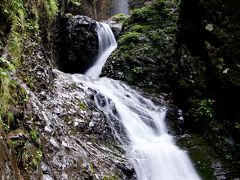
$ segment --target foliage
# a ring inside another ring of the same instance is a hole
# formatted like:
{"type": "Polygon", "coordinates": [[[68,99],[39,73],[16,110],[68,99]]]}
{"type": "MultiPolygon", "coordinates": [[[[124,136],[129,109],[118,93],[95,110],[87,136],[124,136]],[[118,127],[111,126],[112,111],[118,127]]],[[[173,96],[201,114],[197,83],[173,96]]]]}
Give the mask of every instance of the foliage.
{"type": "Polygon", "coordinates": [[[25,142],[23,149],[22,148],[20,152],[19,150],[18,159],[21,163],[22,162],[24,166],[28,169],[36,169],[42,158],[43,152],[42,154],[42,150],[38,149],[34,146],[32,144],[26,143],[25,142]]]}
{"type": "Polygon", "coordinates": [[[29,58],[25,58],[33,54],[33,49],[37,43],[39,43],[47,34],[48,28],[53,21],[58,12],[58,7],[57,0],[1,0],[0,3],[0,61],[0,129],[3,129],[9,136],[7,143],[11,145],[15,150],[11,152],[16,152],[18,167],[20,170],[32,172],[32,170],[37,168],[42,158],[42,149],[39,143],[39,135],[37,131],[33,129],[24,131],[25,123],[18,124],[21,120],[25,120],[29,117],[23,113],[28,97],[24,88],[18,84],[16,76],[23,80],[26,77],[28,81],[26,82],[32,85],[31,76],[19,76],[19,71],[29,58]],[[15,138],[11,138],[11,134],[16,134],[15,138]],[[17,132],[20,128],[24,130],[17,132]]]}
{"type": "Polygon", "coordinates": [[[129,31],[138,32],[140,33],[149,31],[150,29],[150,27],[146,25],[143,25],[137,24],[133,26],[132,26],[129,31]]]}
{"type": "Polygon", "coordinates": [[[3,119],[8,119],[8,110],[11,104],[17,99],[12,96],[16,96],[15,88],[16,84],[11,78],[15,73],[17,68],[21,65],[22,61],[22,56],[24,49],[24,44],[32,40],[33,38],[35,42],[39,40],[40,24],[40,15],[44,9],[46,16],[47,14],[47,19],[52,20],[56,15],[58,11],[57,2],[56,0],[48,0],[44,1],[42,0],[38,0],[38,2],[33,2],[21,0],[2,0],[0,3],[0,9],[2,13],[3,17],[1,17],[4,21],[4,23],[8,25],[10,30],[9,32],[4,32],[8,40],[5,43],[0,37],[0,51],[5,47],[7,48],[7,53],[3,57],[0,53],[0,108],[0,117],[3,119]],[[43,6],[45,9],[39,7],[43,6]]]}
{"type": "Polygon", "coordinates": [[[87,109],[87,105],[83,102],[79,102],[78,105],[81,110],[86,110],[87,109]]]}
{"type": "Polygon", "coordinates": [[[139,38],[141,34],[136,32],[129,32],[127,33],[126,33],[120,37],[119,42],[120,45],[132,43],[135,43],[139,41],[139,38]]]}
{"type": "Polygon", "coordinates": [[[119,178],[115,176],[105,176],[104,175],[103,180],[118,180],[119,178]]]}
{"type": "Polygon", "coordinates": [[[41,146],[37,143],[38,138],[39,138],[37,133],[35,130],[31,130],[28,132],[22,129],[17,129],[11,132],[14,134],[19,138],[10,139],[9,143],[13,146],[16,152],[17,156],[17,161],[19,165],[24,168],[24,170],[30,171],[37,168],[41,160],[43,155],[41,146]]]}
{"type": "Polygon", "coordinates": [[[145,6],[139,9],[134,9],[131,13],[131,17],[133,21],[142,21],[140,22],[148,20],[149,17],[151,17],[151,14],[154,12],[152,12],[150,7],[149,6],[145,6]]]}
{"type": "Polygon", "coordinates": [[[31,140],[34,142],[37,140],[39,135],[38,134],[36,130],[31,130],[30,132],[31,140]]]}
{"type": "Polygon", "coordinates": [[[56,0],[46,0],[42,1],[44,2],[45,9],[47,14],[47,17],[50,18],[48,19],[52,21],[57,14],[58,12],[58,4],[56,0]]]}
{"type": "Polygon", "coordinates": [[[134,72],[138,74],[143,73],[143,68],[141,67],[135,67],[134,69],[133,67],[133,72],[134,72]]]}
{"type": "Polygon", "coordinates": [[[205,99],[201,100],[198,104],[197,103],[198,107],[196,111],[197,116],[200,117],[204,117],[209,120],[211,120],[213,117],[214,113],[213,106],[215,102],[215,100],[209,99],[205,99]]]}
{"type": "Polygon", "coordinates": [[[113,69],[115,70],[107,70],[112,68],[106,68],[107,73],[110,73],[113,78],[124,80],[130,84],[138,86],[149,92],[155,92],[164,89],[165,91],[168,87],[169,81],[168,67],[170,67],[171,62],[175,55],[175,48],[177,25],[176,21],[177,13],[173,10],[175,6],[169,5],[164,1],[152,1],[145,4],[145,6],[139,9],[134,9],[131,13],[129,18],[124,22],[122,31],[118,41],[118,48],[110,57],[115,63],[113,69]],[[116,73],[115,69],[122,72],[120,73],[116,73]]]}
{"type": "Polygon", "coordinates": [[[113,20],[119,22],[123,22],[128,19],[128,16],[124,14],[120,13],[121,14],[117,14],[112,17],[113,20]]]}
{"type": "Polygon", "coordinates": [[[8,112],[9,105],[12,99],[11,92],[12,94],[11,90],[14,89],[14,82],[10,79],[10,75],[9,72],[13,67],[5,58],[1,57],[0,58],[0,108],[0,119],[2,116],[2,120],[4,115],[8,115],[7,111],[8,112]]]}

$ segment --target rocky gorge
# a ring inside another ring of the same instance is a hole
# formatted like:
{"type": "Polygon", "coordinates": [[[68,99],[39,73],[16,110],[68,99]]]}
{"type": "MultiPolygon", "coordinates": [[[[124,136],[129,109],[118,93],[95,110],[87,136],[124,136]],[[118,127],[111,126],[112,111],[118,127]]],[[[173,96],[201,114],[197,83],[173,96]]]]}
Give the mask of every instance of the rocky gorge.
{"type": "MultiPolygon", "coordinates": [[[[84,73],[87,68],[94,64],[98,50],[98,45],[95,19],[106,19],[110,17],[109,1],[57,1],[53,0],[43,1],[14,1],[2,1],[0,7],[0,47],[1,57],[0,61],[1,103],[0,120],[1,124],[0,139],[1,146],[0,161],[0,175],[7,179],[136,179],[136,174],[131,162],[127,159],[123,148],[114,136],[105,114],[97,108],[94,98],[96,90],[89,88],[83,83],[75,83],[72,73],[84,73]]],[[[108,20],[118,41],[118,49],[111,55],[104,68],[102,76],[110,77],[130,84],[142,94],[152,100],[158,105],[167,107],[166,118],[167,124],[170,128],[168,133],[174,136],[177,145],[188,151],[195,168],[202,179],[239,179],[239,142],[238,89],[238,36],[238,2],[192,1],[167,1],[129,1],[130,6],[133,10],[128,17],[122,14],[114,16],[108,20]]],[[[112,120],[119,132],[123,133],[121,124],[112,120]]]]}

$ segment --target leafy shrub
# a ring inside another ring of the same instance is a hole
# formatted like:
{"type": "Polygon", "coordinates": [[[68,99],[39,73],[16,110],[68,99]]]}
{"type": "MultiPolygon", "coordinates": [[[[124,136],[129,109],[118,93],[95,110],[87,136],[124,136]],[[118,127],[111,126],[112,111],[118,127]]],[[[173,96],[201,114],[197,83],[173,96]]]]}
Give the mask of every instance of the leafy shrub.
{"type": "Polygon", "coordinates": [[[120,13],[121,14],[117,14],[112,17],[113,20],[119,22],[124,22],[127,18],[128,20],[128,16],[124,14],[120,13]]]}
{"type": "Polygon", "coordinates": [[[196,112],[197,116],[199,116],[201,118],[205,118],[209,120],[211,120],[213,117],[214,113],[213,106],[215,102],[215,100],[209,99],[205,99],[201,100],[198,104],[197,102],[198,107],[196,112]]]}
{"type": "Polygon", "coordinates": [[[124,45],[125,43],[125,45],[129,44],[133,42],[139,42],[140,33],[136,32],[129,32],[125,34],[120,37],[119,42],[120,45],[124,45]]]}
{"type": "Polygon", "coordinates": [[[153,13],[151,8],[149,6],[145,6],[139,9],[135,9],[133,10],[131,16],[132,14],[131,18],[133,22],[137,22],[141,21],[143,22],[147,20],[151,15],[153,13]]]}
{"type": "Polygon", "coordinates": [[[43,3],[44,1],[45,10],[46,8],[47,15],[49,19],[49,20],[53,20],[56,15],[57,15],[58,11],[58,4],[56,0],[44,0],[43,3]]]}
{"type": "Polygon", "coordinates": [[[139,32],[139,33],[148,31],[149,29],[150,31],[150,27],[146,25],[141,25],[137,24],[133,26],[132,26],[129,31],[135,32],[139,32]]]}

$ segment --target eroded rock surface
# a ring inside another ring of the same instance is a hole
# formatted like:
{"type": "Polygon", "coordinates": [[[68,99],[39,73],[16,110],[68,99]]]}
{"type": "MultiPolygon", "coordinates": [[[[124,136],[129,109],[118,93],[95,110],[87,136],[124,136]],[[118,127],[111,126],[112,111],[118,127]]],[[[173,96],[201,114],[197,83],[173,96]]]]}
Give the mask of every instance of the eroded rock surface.
{"type": "Polygon", "coordinates": [[[128,177],[129,172],[133,172],[132,166],[128,164],[122,150],[118,145],[111,134],[111,130],[105,120],[103,113],[96,109],[91,98],[93,96],[94,92],[85,88],[83,84],[76,84],[73,80],[71,75],[63,73],[57,70],[54,70],[55,77],[51,92],[47,91],[43,91],[38,94],[28,91],[30,97],[30,101],[28,105],[28,112],[36,117],[34,122],[29,122],[29,126],[33,126],[33,123],[39,133],[43,148],[44,155],[42,160],[41,167],[42,177],[46,179],[102,179],[105,177],[110,177],[118,179],[130,179],[133,174],[128,177]]]}

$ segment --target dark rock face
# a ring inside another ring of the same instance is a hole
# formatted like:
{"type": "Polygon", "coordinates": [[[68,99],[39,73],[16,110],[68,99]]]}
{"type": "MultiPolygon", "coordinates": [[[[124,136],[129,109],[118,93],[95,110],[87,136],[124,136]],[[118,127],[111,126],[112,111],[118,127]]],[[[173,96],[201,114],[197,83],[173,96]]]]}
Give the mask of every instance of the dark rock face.
{"type": "Polygon", "coordinates": [[[92,65],[97,55],[98,49],[98,38],[96,30],[96,21],[95,21],[88,17],[78,15],[71,18],[67,21],[66,40],[62,45],[63,55],[61,58],[61,69],[66,72],[75,73],[84,73],[86,69],[92,65]]]}
{"type": "Polygon", "coordinates": [[[228,156],[231,156],[230,161],[238,161],[240,156],[239,151],[239,138],[240,132],[239,127],[240,87],[240,75],[239,66],[240,48],[239,41],[240,37],[239,32],[240,24],[238,20],[240,16],[239,12],[240,4],[238,1],[216,1],[196,0],[191,2],[183,0],[180,6],[180,14],[178,24],[179,33],[177,39],[177,57],[175,62],[176,66],[173,70],[173,85],[175,92],[176,98],[182,107],[186,117],[185,125],[190,131],[199,131],[204,132],[205,136],[211,141],[219,140],[213,144],[218,151],[229,160],[228,156]],[[225,139],[233,139],[230,141],[225,139]],[[194,127],[198,126],[197,130],[194,127]]]}
{"type": "MultiPolygon", "coordinates": [[[[240,48],[239,41],[240,37],[238,31],[240,24],[237,20],[240,16],[239,12],[240,4],[239,2],[227,1],[202,1],[192,1],[191,3],[187,1],[182,1],[180,9],[178,44],[177,48],[178,49],[180,61],[176,63],[180,66],[177,73],[183,78],[177,78],[182,82],[184,77],[186,80],[179,85],[181,91],[188,91],[188,94],[196,98],[200,98],[203,96],[215,99],[218,106],[229,115],[231,114],[231,120],[238,119],[240,115],[238,110],[240,100],[237,92],[239,92],[240,88],[239,57],[240,53],[239,48],[240,48]],[[191,91],[194,89],[199,89],[198,93],[191,91]]],[[[181,95],[183,100],[186,98],[181,95]]]]}

